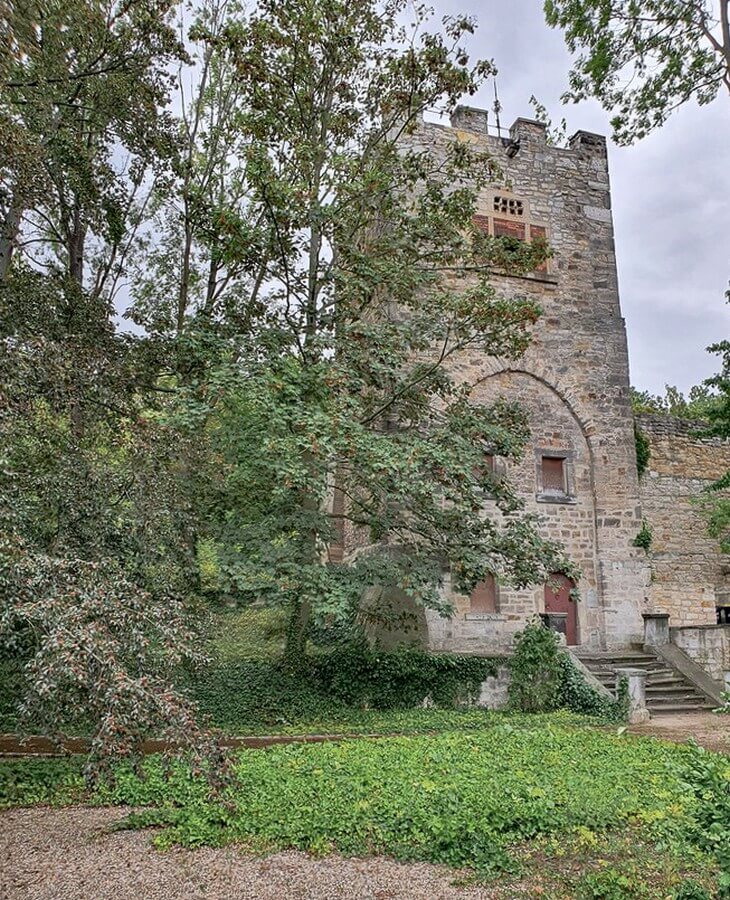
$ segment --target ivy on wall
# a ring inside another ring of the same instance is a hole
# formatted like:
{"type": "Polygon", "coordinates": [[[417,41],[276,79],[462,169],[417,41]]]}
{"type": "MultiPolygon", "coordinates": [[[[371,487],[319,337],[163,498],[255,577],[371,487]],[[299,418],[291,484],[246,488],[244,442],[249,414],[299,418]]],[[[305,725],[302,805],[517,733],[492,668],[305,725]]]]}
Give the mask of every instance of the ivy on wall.
{"type": "Polygon", "coordinates": [[[636,450],[637,472],[640,479],[648,467],[651,454],[649,439],[636,423],[634,425],[634,433],[636,450]]]}

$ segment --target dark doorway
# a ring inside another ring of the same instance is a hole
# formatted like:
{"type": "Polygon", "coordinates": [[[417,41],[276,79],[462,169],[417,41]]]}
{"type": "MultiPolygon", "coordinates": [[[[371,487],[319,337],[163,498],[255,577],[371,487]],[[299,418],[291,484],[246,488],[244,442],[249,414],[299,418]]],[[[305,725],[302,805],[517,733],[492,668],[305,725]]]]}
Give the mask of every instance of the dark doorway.
{"type": "Polygon", "coordinates": [[[544,596],[545,600],[545,613],[550,627],[559,632],[565,634],[567,645],[578,645],[577,602],[571,598],[571,592],[575,586],[572,580],[563,574],[556,574],[550,576],[545,586],[544,596]]]}

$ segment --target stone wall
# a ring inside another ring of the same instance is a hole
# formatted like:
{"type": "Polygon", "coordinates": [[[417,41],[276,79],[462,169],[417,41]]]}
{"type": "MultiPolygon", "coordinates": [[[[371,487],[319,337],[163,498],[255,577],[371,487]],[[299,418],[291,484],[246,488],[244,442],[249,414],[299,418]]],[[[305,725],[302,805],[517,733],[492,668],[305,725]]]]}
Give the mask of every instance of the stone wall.
{"type": "MultiPolygon", "coordinates": [[[[521,461],[508,464],[502,460],[502,469],[523,499],[526,511],[543,517],[545,531],[566,544],[572,560],[580,569],[583,576],[578,586],[582,599],[577,608],[580,638],[598,646],[603,623],[598,602],[599,578],[595,555],[595,517],[590,450],[579,424],[562,398],[549,386],[527,373],[502,372],[480,382],[471,394],[476,402],[486,402],[497,394],[519,400],[529,415],[531,434],[530,446],[521,461]],[[570,454],[566,461],[570,495],[558,503],[539,497],[536,487],[538,481],[539,449],[561,451],[570,454]]],[[[447,584],[447,590],[457,613],[450,621],[431,617],[430,630],[434,648],[468,652],[476,649],[497,652],[523,627],[526,620],[544,610],[544,589],[542,585],[517,591],[503,584],[498,587],[498,613],[471,615],[468,597],[454,592],[447,584]]],[[[487,502],[485,511],[486,515],[497,515],[494,504],[487,502]]]]}
{"type": "Polygon", "coordinates": [[[480,694],[476,702],[477,706],[493,710],[498,710],[507,708],[509,704],[509,688],[511,680],[511,674],[508,666],[504,665],[499,667],[495,676],[489,676],[481,685],[480,694]]]}
{"type": "MultiPolygon", "coordinates": [[[[497,207],[496,195],[518,200],[525,220],[545,228],[554,254],[546,270],[523,278],[494,275],[493,282],[502,295],[534,298],[544,309],[528,351],[519,361],[489,358],[477,352],[464,352],[452,365],[457,381],[473,386],[475,400],[482,402],[501,396],[522,400],[530,415],[534,433],[522,462],[509,469],[528,508],[542,516],[545,535],[561,540],[582,571],[578,640],[595,648],[628,646],[642,641],[641,614],[648,589],[648,569],[643,553],[631,545],[642,522],[630,406],[626,335],[619,304],[606,145],[601,136],[578,132],[567,149],[548,145],[542,124],[518,118],[507,140],[487,135],[483,111],[457,109],[450,127],[425,122],[410,139],[413,147],[437,154],[453,141],[466,141],[489,153],[504,173],[501,184],[483,189],[477,212],[485,221],[497,207]],[[536,482],[536,457],[541,447],[570,454],[575,489],[569,503],[541,502],[536,482]]],[[[435,648],[492,652],[506,649],[527,617],[544,609],[544,588],[516,591],[501,587],[498,613],[470,619],[467,598],[451,594],[457,613],[450,621],[427,615],[431,645],[435,648]]]]}
{"type": "Polygon", "coordinates": [[[676,627],[670,628],[670,635],[671,641],[706,671],[716,681],[723,682],[725,672],[730,670],[730,625],[710,625],[694,627],[676,627]]]}
{"type": "Polygon", "coordinates": [[[649,558],[651,567],[650,611],[669,613],[671,626],[716,625],[716,603],[725,599],[730,588],[730,559],[721,553],[717,542],[709,536],[697,502],[704,488],[730,468],[730,443],[698,438],[697,432],[701,425],[666,416],[637,416],[637,425],[649,440],[651,454],[647,470],[641,478],[641,500],[643,516],[652,529],[653,537],[649,558]]]}

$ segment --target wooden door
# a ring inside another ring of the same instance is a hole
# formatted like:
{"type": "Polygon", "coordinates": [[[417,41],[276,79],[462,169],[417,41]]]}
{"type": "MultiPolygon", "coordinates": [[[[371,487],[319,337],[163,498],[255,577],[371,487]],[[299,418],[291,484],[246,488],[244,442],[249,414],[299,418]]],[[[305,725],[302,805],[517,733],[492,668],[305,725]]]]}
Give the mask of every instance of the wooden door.
{"type": "Polygon", "coordinates": [[[571,591],[574,587],[573,581],[563,574],[552,574],[545,585],[544,597],[545,601],[545,612],[548,617],[552,617],[552,627],[561,632],[565,633],[567,645],[574,645],[578,644],[577,603],[571,597],[571,591]]]}

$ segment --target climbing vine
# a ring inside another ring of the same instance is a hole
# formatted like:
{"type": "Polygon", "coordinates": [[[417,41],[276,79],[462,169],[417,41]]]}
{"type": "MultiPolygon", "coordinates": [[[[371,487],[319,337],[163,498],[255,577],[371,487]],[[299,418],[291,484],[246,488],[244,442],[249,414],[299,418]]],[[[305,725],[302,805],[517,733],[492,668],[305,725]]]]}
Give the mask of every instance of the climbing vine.
{"type": "Polygon", "coordinates": [[[647,436],[639,427],[635,422],[634,427],[634,433],[636,452],[637,469],[638,477],[641,478],[648,466],[651,454],[650,447],[650,442],[647,436]]]}
{"type": "Polygon", "coordinates": [[[641,528],[635,537],[632,542],[633,546],[643,549],[648,554],[651,548],[653,540],[653,532],[651,527],[647,521],[643,519],[641,528]]]}

